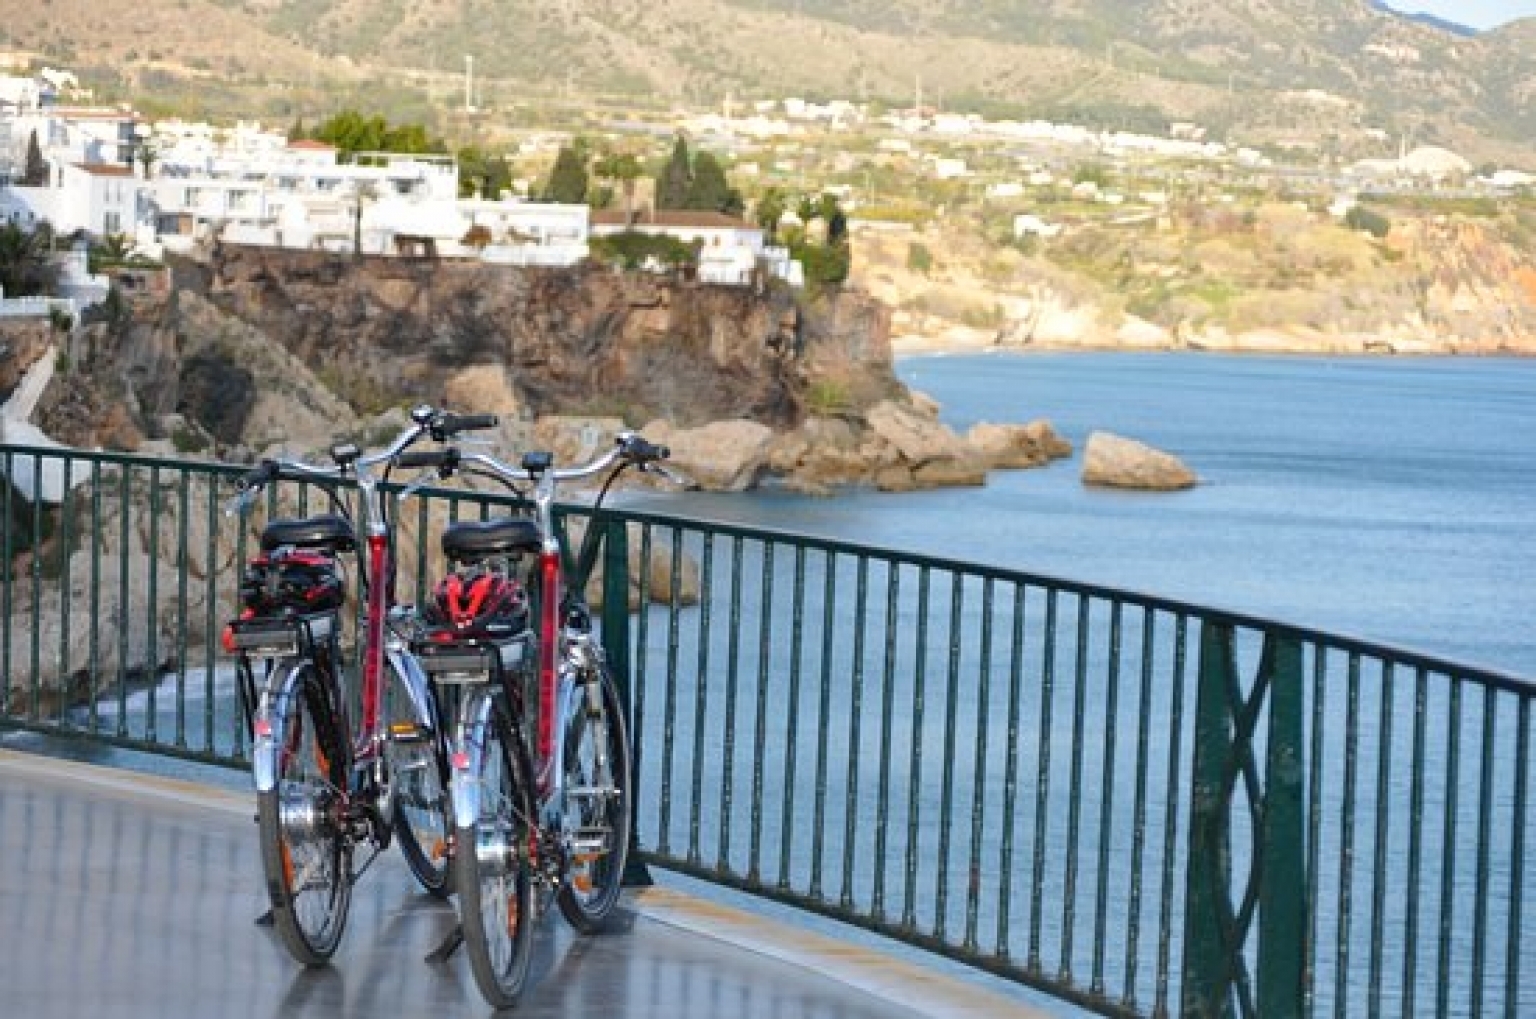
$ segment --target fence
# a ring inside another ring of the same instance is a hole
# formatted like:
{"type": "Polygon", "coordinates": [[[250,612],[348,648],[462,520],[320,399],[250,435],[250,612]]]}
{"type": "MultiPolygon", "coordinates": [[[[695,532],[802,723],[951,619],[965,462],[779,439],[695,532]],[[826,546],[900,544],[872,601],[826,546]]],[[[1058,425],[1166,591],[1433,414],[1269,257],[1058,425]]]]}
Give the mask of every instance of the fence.
{"type": "MultiPolygon", "coordinates": [[[[629,682],[636,748],[638,848],[644,861],[809,909],[1018,980],[1110,1016],[1536,1015],[1526,857],[1532,834],[1531,683],[1383,646],[1167,600],[934,557],[639,512],[606,513],[604,641],[629,682]]],[[[0,466],[11,479],[63,476],[66,495],[53,507],[5,485],[0,696],[4,724],[242,765],[245,745],[228,675],[214,651],[253,527],[219,513],[235,468],[0,446],[0,466]]],[[[496,512],[506,499],[439,492],[402,508],[403,594],[422,592],[432,569],[430,537],[445,519],[496,512]]],[[[315,492],[287,485],[267,509],[320,510],[315,492]]]]}

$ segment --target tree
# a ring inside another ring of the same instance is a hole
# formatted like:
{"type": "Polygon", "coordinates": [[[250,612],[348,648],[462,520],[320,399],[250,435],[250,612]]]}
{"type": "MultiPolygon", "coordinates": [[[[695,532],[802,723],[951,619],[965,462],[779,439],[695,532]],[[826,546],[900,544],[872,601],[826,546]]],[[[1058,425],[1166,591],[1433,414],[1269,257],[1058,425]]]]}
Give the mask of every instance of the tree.
{"type": "Polygon", "coordinates": [[[566,204],[580,204],[585,202],[588,188],[588,175],[582,159],[573,146],[561,146],[542,196],[542,201],[566,204]]]}
{"type": "Polygon", "coordinates": [[[692,179],[691,163],[686,141],[682,133],[677,133],[670,157],[657,181],[656,192],[656,208],[661,209],[687,209],[692,179]]]}
{"type": "Polygon", "coordinates": [[[474,146],[467,146],[459,150],[457,157],[460,173],[460,197],[470,197],[476,195],[489,199],[496,199],[502,192],[511,190],[512,175],[510,166],[504,156],[490,154],[474,146]]]}
{"type": "Polygon", "coordinates": [[[787,209],[787,199],[779,188],[771,187],[765,191],[756,204],[755,215],[756,224],[763,230],[766,240],[772,241],[776,239],[779,225],[787,209]]]}
{"type": "Polygon", "coordinates": [[[643,169],[638,159],[632,153],[620,152],[604,155],[595,166],[595,173],[603,179],[619,181],[621,191],[624,196],[625,227],[632,225],[634,220],[633,201],[636,180],[642,175],[643,169]]]}
{"type": "Polygon", "coordinates": [[[53,292],[57,279],[57,268],[53,262],[54,235],[50,226],[44,222],[29,232],[14,223],[0,224],[0,289],[6,297],[44,296],[53,292]]]}
{"type": "Polygon", "coordinates": [[[738,216],[743,208],[740,193],[732,189],[718,160],[712,153],[705,151],[699,153],[694,160],[686,204],[687,208],[720,212],[738,216]]]}
{"type": "Polygon", "coordinates": [[[34,187],[46,186],[49,182],[50,168],[43,156],[38,141],[35,128],[29,136],[26,152],[23,175],[20,181],[21,186],[34,187]]]}

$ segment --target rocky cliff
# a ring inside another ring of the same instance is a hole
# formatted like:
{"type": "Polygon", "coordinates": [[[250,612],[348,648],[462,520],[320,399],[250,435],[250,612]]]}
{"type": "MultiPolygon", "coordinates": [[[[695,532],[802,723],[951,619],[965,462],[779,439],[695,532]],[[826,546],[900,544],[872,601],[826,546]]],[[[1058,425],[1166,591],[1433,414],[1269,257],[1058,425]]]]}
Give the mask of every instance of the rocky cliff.
{"type": "Polygon", "coordinates": [[[248,459],[270,449],[317,450],[342,434],[375,441],[406,407],[425,401],[463,411],[493,411],[507,422],[499,439],[509,455],[532,442],[560,445],[569,436],[626,427],[654,430],[683,450],[682,464],[716,487],[742,489],[775,474],[810,492],[850,484],[896,489],[982,481],[988,468],[1007,462],[1043,462],[1051,456],[1020,432],[1008,450],[972,446],[937,422],[936,408],[913,397],[894,375],[886,306],[861,292],[827,293],[811,301],[785,287],[739,288],[589,266],[566,269],[512,267],[422,259],[362,258],[318,252],[219,246],[200,259],[178,261],[168,293],[129,301],[112,319],[85,327],[71,340],[70,370],[57,375],[39,411],[39,423],[65,443],[248,459]],[[579,429],[560,428],[561,418],[583,423],[579,429]]]}

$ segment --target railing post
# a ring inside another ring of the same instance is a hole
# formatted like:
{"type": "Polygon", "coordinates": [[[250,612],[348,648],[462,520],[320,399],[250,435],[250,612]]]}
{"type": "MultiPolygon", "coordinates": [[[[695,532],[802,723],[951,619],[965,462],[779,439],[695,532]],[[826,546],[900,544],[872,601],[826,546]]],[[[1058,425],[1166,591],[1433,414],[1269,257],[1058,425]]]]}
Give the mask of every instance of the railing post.
{"type": "Polygon", "coordinates": [[[631,742],[630,809],[630,843],[623,883],[628,886],[648,886],[654,883],[646,867],[639,857],[638,824],[638,769],[634,768],[636,734],[634,730],[633,698],[631,689],[628,548],[627,528],[623,520],[610,518],[605,521],[593,519],[588,526],[603,526],[603,567],[601,625],[602,641],[625,713],[625,728],[631,742]]]}
{"type": "Polygon", "coordinates": [[[1233,626],[1208,620],[1202,625],[1196,712],[1186,902],[1182,1015],[1204,1019],[1233,1016],[1238,1009],[1269,1019],[1294,1019],[1303,1013],[1306,922],[1302,657],[1299,640],[1265,635],[1260,665],[1251,689],[1244,691],[1238,672],[1233,626]],[[1248,805],[1258,829],[1242,908],[1233,908],[1231,841],[1233,793],[1244,773],[1261,801],[1248,805]],[[1252,997],[1243,955],[1255,905],[1258,919],[1256,998],[1252,997]],[[1264,767],[1260,776],[1253,748],[1257,722],[1267,697],[1268,721],[1264,767]]]}
{"type": "Polygon", "coordinates": [[[1232,626],[1205,621],[1201,626],[1192,770],[1181,1001],[1181,1015],[1187,1019],[1215,1019],[1232,1015],[1230,970],[1224,947],[1223,929],[1229,922],[1230,858],[1226,780],[1232,757],[1232,730],[1227,691],[1236,679],[1232,626]]]}
{"type": "Polygon", "coordinates": [[[1303,676],[1301,643],[1296,639],[1266,636],[1263,665],[1269,694],[1269,717],[1260,854],[1258,989],[1258,1006],[1265,1019],[1298,1019],[1303,1014],[1306,952],[1306,854],[1304,830],[1303,676]]]}

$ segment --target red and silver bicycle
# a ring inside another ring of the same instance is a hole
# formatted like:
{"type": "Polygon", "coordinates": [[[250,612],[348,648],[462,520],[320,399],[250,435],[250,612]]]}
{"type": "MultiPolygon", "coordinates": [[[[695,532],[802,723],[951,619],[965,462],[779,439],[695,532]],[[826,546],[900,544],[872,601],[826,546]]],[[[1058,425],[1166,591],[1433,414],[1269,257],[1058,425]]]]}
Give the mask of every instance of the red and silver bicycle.
{"type": "Polygon", "coordinates": [[[290,953],[307,965],[321,965],[333,955],[346,925],[352,885],[396,836],[409,866],[425,890],[445,897],[451,889],[447,740],[433,687],[410,651],[407,630],[411,612],[393,605],[395,558],[386,484],[395,458],[424,436],[444,441],[465,430],[495,426],[494,416],[459,417],[424,406],[412,411],[412,423],[385,449],[367,454],[349,442],[332,448],[330,467],[283,459],[266,460],[239,480],[240,492],[228,510],[244,513],[266,485],[281,479],[312,483],[328,495],[334,512],[316,516],[270,519],[260,534],[260,553],[248,563],[241,582],[241,613],[226,629],[225,648],[237,656],[237,684],[252,736],[251,750],[263,868],[273,924],[290,953]],[[354,725],[344,682],[347,671],[340,636],[346,589],[344,557],[356,559],[359,601],[364,605],[358,638],[361,706],[354,725]],[[351,512],[340,489],[355,486],[358,513],[351,512]]]}
{"type": "Polygon", "coordinates": [[[451,788],[455,834],[454,885],[459,895],[460,929],[434,956],[445,959],[462,941],[481,992],[497,1009],[515,1005],[527,979],[533,928],[553,898],[570,924],[583,933],[602,929],[619,899],[630,840],[632,776],[625,710],[582,591],[597,528],[589,527],[575,577],[567,577],[553,510],[559,484],[609,473],[593,505],[594,513],[623,469],[658,470],[668,450],[625,432],[605,454],[582,466],[557,470],[550,452],[528,453],[516,468],[489,455],[450,448],[405,454],[400,464],[436,468],[443,478],[462,472],[490,477],[532,501],[533,515],[452,524],[440,538],[451,567],[422,613],[427,635],[414,646],[418,660],[437,685],[463,689],[453,745],[451,788]]]}

